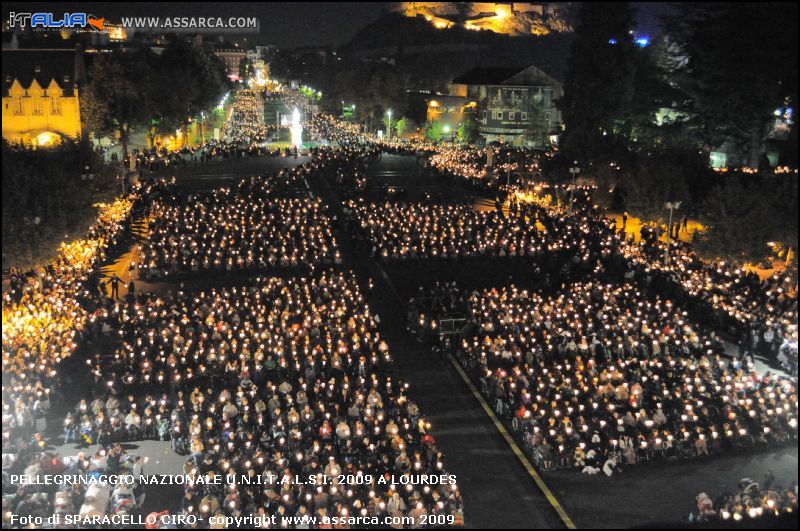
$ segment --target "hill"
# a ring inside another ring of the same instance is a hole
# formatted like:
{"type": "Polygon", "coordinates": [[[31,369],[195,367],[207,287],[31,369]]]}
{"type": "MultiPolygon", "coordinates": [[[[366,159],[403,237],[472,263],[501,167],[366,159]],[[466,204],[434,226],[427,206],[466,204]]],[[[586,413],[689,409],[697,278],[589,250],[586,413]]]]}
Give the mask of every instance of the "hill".
{"type": "Polygon", "coordinates": [[[359,31],[352,39],[339,50],[341,54],[359,60],[390,61],[407,74],[412,88],[441,89],[454,77],[476,66],[492,67],[517,66],[534,64],[558,79],[562,79],[573,36],[572,33],[553,33],[543,36],[509,36],[485,30],[468,30],[462,27],[436,28],[423,17],[406,17],[398,13],[390,13],[359,31]]]}

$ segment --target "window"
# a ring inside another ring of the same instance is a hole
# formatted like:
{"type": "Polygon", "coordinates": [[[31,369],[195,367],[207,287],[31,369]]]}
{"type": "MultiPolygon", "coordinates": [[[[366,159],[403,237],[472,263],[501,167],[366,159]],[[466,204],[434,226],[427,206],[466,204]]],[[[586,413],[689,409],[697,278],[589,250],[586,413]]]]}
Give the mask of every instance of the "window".
{"type": "Polygon", "coordinates": [[[515,118],[515,112],[509,112],[508,119],[510,120],[514,120],[515,118]]]}
{"type": "Polygon", "coordinates": [[[484,120],[487,118],[487,111],[485,110],[482,111],[482,116],[484,120]]]}
{"type": "Polygon", "coordinates": [[[22,116],[24,113],[24,109],[23,102],[22,98],[16,98],[14,104],[14,115],[18,116],[22,116]]]}
{"type": "Polygon", "coordinates": [[[497,120],[503,120],[503,111],[497,111],[497,120]]]}
{"type": "Polygon", "coordinates": [[[526,112],[522,112],[521,115],[521,119],[522,121],[526,121],[528,118],[528,113],[526,112]]]}
{"type": "Polygon", "coordinates": [[[61,115],[61,104],[60,106],[61,101],[59,97],[52,97],[51,100],[51,114],[54,115],[61,115]]]}
{"type": "Polygon", "coordinates": [[[35,116],[39,116],[43,115],[43,107],[42,102],[43,98],[37,97],[31,98],[32,104],[32,109],[31,114],[35,116]]]}
{"type": "Polygon", "coordinates": [[[550,120],[551,113],[550,112],[546,112],[545,114],[545,118],[546,120],[550,120]]]}

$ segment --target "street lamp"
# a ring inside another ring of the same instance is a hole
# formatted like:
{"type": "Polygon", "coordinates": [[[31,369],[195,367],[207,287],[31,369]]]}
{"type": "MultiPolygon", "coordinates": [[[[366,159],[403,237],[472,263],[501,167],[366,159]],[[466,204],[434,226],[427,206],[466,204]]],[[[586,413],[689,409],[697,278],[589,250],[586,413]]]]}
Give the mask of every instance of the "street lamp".
{"type": "Polygon", "coordinates": [[[569,169],[569,172],[572,176],[572,186],[570,196],[570,202],[569,209],[571,213],[573,206],[574,190],[576,186],[576,181],[577,177],[580,172],[580,168],[577,165],[577,161],[574,161],[574,166],[569,169]]]}
{"type": "Polygon", "coordinates": [[[664,258],[664,264],[667,265],[669,261],[669,253],[671,241],[672,224],[673,210],[676,210],[680,208],[681,202],[677,201],[678,202],[666,202],[664,206],[665,208],[669,209],[669,218],[667,240],[667,244],[665,249],[664,258]]]}
{"type": "Polygon", "coordinates": [[[391,121],[392,111],[390,108],[387,112],[388,119],[387,134],[387,138],[391,138],[391,121]]]}

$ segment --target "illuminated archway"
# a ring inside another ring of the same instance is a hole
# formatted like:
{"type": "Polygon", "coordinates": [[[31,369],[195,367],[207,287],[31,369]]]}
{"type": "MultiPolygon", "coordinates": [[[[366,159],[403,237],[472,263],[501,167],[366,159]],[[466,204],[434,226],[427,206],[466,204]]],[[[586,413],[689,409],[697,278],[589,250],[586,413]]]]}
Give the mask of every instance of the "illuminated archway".
{"type": "Polygon", "coordinates": [[[50,131],[44,131],[35,136],[34,141],[35,145],[39,147],[50,147],[55,145],[59,143],[61,139],[61,135],[54,133],[50,131]]]}

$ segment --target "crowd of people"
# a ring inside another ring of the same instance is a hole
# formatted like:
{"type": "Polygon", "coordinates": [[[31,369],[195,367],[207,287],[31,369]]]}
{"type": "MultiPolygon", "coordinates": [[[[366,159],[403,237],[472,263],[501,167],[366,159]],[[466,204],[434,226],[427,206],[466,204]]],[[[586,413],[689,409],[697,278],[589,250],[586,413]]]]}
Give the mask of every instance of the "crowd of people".
{"type": "MultiPolygon", "coordinates": [[[[51,404],[60,398],[58,372],[61,362],[73,354],[94,322],[97,301],[102,299],[93,277],[96,268],[123,238],[136,203],[143,190],[137,187],[132,193],[109,204],[98,204],[98,218],[83,239],[61,244],[55,259],[48,265],[26,273],[12,271],[9,284],[4,290],[2,310],[3,346],[2,426],[4,489],[7,485],[7,474],[26,474],[30,476],[67,472],[77,474],[96,473],[100,468],[97,455],[93,458],[81,456],[69,460],[46,452],[47,444],[45,437],[51,404]]],[[[58,488],[53,485],[39,486],[32,479],[29,485],[20,485],[13,495],[3,497],[3,525],[11,525],[11,515],[36,515],[47,517],[57,514],[78,514],[83,511],[86,492],[78,488],[58,488]]],[[[132,493],[110,490],[104,501],[114,500],[116,510],[123,511],[130,505],[121,499],[133,500],[132,493]]]]}
{"type": "Polygon", "coordinates": [[[269,127],[264,124],[264,108],[260,93],[249,89],[241,89],[236,93],[232,108],[231,116],[226,125],[226,139],[235,142],[265,142],[270,136],[269,127]]]}
{"type": "Polygon", "coordinates": [[[708,262],[701,259],[687,243],[673,242],[670,251],[670,261],[665,264],[663,258],[666,244],[654,238],[642,238],[638,243],[626,242],[622,247],[627,258],[637,267],[658,273],[681,290],[686,298],[702,304],[704,312],[715,317],[715,325],[733,335],[740,346],[743,354],[760,354],[772,360],[780,359],[786,371],[797,374],[797,332],[798,310],[795,292],[796,286],[789,274],[776,273],[764,279],[742,267],[723,262],[708,262]]]}
{"type": "Polygon", "coordinates": [[[124,234],[137,196],[135,192],[129,196],[117,200],[112,204],[98,204],[99,213],[97,221],[89,230],[86,238],[62,244],[55,259],[49,264],[27,273],[12,272],[9,288],[3,291],[3,374],[16,376],[23,379],[33,374],[50,374],[58,363],[74,350],[76,331],[82,329],[88,315],[80,303],[86,294],[88,273],[103,260],[108,249],[114,247],[124,234]]]}
{"type": "Polygon", "coordinates": [[[216,270],[230,272],[256,269],[310,267],[333,262],[336,244],[324,204],[319,198],[301,197],[273,197],[268,200],[258,200],[255,194],[242,195],[230,189],[221,189],[209,194],[181,198],[172,204],[158,204],[154,206],[150,237],[141,247],[140,274],[143,278],[155,278],[189,272],[216,270]]]}
{"type": "Polygon", "coordinates": [[[91,452],[80,452],[73,456],[61,456],[45,450],[42,439],[35,444],[23,446],[16,454],[3,454],[4,468],[8,474],[28,478],[14,492],[3,496],[3,527],[15,529],[30,527],[24,523],[26,518],[30,521],[52,522],[52,528],[65,528],[76,527],[75,517],[86,523],[86,527],[93,526],[92,519],[110,516],[121,518],[131,515],[142,507],[145,496],[145,483],[141,481],[147,459],[137,455],[128,454],[122,445],[117,444],[91,452]],[[64,477],[71,480],[58,482],[52,479],[64,477]]]}
{"type": "Polygon", "coordinates": [[[456,146],[444,144],[432,147],[430,158],[431,167],[443,174],[457,177],[470,183],[478,188],[488,191],[495,191],[513,181],[517,181],[516,177],[512,180],[512,175],[519,173],[531,175],[539,171],[539,154],[534,151],[517,148],[513,149],[496,146],[488,146],[482,149],[472,146],[456,146]]]}
{"type": "Polygon", "coordinates": [[[469,315],[475,331],[464,335],[457,354],[480,382],[483,391],[498,414],[508,417],[521,432],[535,462],[541,469],[576,468],[588,474],[603,472],[610,475],[625,466],[652,459],[675,459],[715,454],[728,449],[780,443],[797,438],[797,381],[768,374],[759,377],[752,368],[726,356],[719,336],[690,322],[686,312],[668,300],[648,296],[633,284],[612,285],[587,282],[572,284],[565,292],[550,294],[511,287],[473,292],[468,298],[469,315]]]}
{"type": "MultiPolygon", "coordinates": [[[[268,125],[264,123],[263,114],[264,110],[259,93],[247,89],[238,91],[232,104],[230,117],[224,127],[224,132],[221,138],[212,138],[205,140],[199,145],[167,146],[159,143],[150,148],[135,148],[122,163],[125,169],[134,169],[140,177],[146,177],[156,173],[191,164],[204,164],[223,160],[269,156],[288,156],[294,152],[291,148],[269,147],[267,143],[278,138],[285,127],[278,124],[268,125]]],[[[117,154],[112,154],[112,162],[116,162],[117,154]]]]}
{"type": "Polygon", "coordinates": [[[354,216],[361,231],[361,235],[372,247],[372,254],[388,259],[431,258],[459,258],[483,256],[504,257],[541,257],[547,255],[569,254],[577,260],[592,264],[607,250],[603,244],[607,235],[591,232],[588,228],[589,219],[574,223],[562,218],[553,218],[536,206],[512,211],[505,215],[501,210],[478,211],[468,204],[440,204],[428,202],[408,203],[393,202],[369,203],[361,199],[346,201],[345,206],[354,216]]]}
{"type": "Polygon", "coordinates": [[[789,487],[776,486],[770,470],[766,476],[763,483],[759,483],[750,478],[743,478],[738,484],[735,493],[723,493],[714,498],[703,492],[697,496],[697,509],[690,514],[689,521],[693,523],[720,522],[762,522],[768,526],[769,519],[779,519],[786,516],[790,516],[797,511],[798,484],[796,479],[789,487]]]}
{"type": "MultiPolygon", "coordinates": [[[[369,163],[384,151],[429,153],[434,168],[497,189],[501,174],[535,162],[525,154],[506,153],[496,161],[500,172],[486,172],[484,151],[370,137],[357,126],[317,112],[304,124],[313,136],[336,146],[312,149],[312,161],[291,170],[250,178],[206,194],[183,194],[158,182],[141,185],[112,205],[105,205],[86,239],[61,246],[58,259],[37,274],[15,275],[3,298],[3,442],[17,451],[15,467],[61,470],[71,467],[86,474],[121,469],[121,443],[146,439],[168,441],[175,452],[188,457],[181,472],[188,478],[180,510],[199,517],[257,515],[300,516],[462,516],[463,502],[427,422],[394,372],[391,354],[353,274],[322,267],[342,262],[326,202],[307,193],[307,181],[323,176],[359,188],[369,163]],[[130,292],[126,300],[87,305],[98,293],[88,277],[123,234],[137,200],[145,203],[153,219],[138,262],[140,278],[185,277],[197,272],[263,271],[300,274],[256,279],[241,286],[174,292],[167,296],[130,292]],[[64,418],[64,442],[101,446],[97,454],[68,461],[43,453],[46,422],[57,365],[76,349],[86,331],[96,336],[101,329],[113,330],[120,344],[87,360],[92,392],[64,418]],[[262,477],[260,482],[212,482],[209,477],[262,477]],[[421,484],[413,477],[449,478],[439,483],[421,484]]],[[[384,260],[499,258],[530,258],[531,272],[545,279],[535,291],[513,286],[464,293],[449,283],[418,299],[413,320],[432,331],[440,317],[461,308],[470,327],[453,349],[498,414],[510,420],[538,468],[575,468],[587,474],[614,474],[643,460],[695,458],[739,448],[780,444],[797,438],[797,380],[753,371],[752,358],[729,359],[717,331],[739,330],[747,350],[797,359],[797,305],[791,280],[777,276],[764,282],[731,265],[705,263],[683,244],[675,243],[669,266],[662,262],[663,244],[651,238],[628,242],[592,204],[589,193],[579,192],[567,207],[536,200],[510,202],[508,209],[481,212],[462,204],[345,201],[344,212],[354,215],[357,239],[384,260]],[[554,291],[550,279],[574,282],[554,291]],[[610,283],[618,269],[629,280],[610,283]],[[703,311],[721,318],[698,320],[703,311]]],[[[257,93],[241,89],[236,97],[225,140],[202,147],[200,160],[259,153],[268,134],[257,93]]],[[[740,496],[715,505],[724,520],[767,506],[796,507],[796,486],[778,495],[740,496]]],[[[58,510],[59,493],[22,489],[8,507],[21,514],[58,510]]],[[[73,491],[68,501],[81,505],[85,492],[73,491]]],[[[132,457],[130,469],[141,471],[141,463],[132,457]]],[[[143,152],[142,164],[159,160],[143,152]]]]}
{"type": "Polygon", "coordinates": [[[141,294],[134,303],[123,305],[115,317],[124,344],[108,359],[97,356],[89,367],[95,376],[94,400],[82,402],[67,418],[66,426],[80,426],[77,431],[91,441],[109,444],[141,439],[170,440],[174,451],[189,456],[183,471],[189,478],[181,510],[199,517],[252,514],[296,516],[392,516],[451,515],[463,509],[456,483],[425,485],[410,480],[415,476],[448,476],[428,423],[408,394],[408,385],[393,376],[392,357],[352,274],[324,272],[315,277],[290,280],[266,277],[249,286],[182,293],[163,299],[141,294]],[[200,477],[239,475],[264,477],[258,488],[235,480],[214,486],[200,477]],[[289,478],[320,478],[316,484],[285,480],[289,478]]]}

